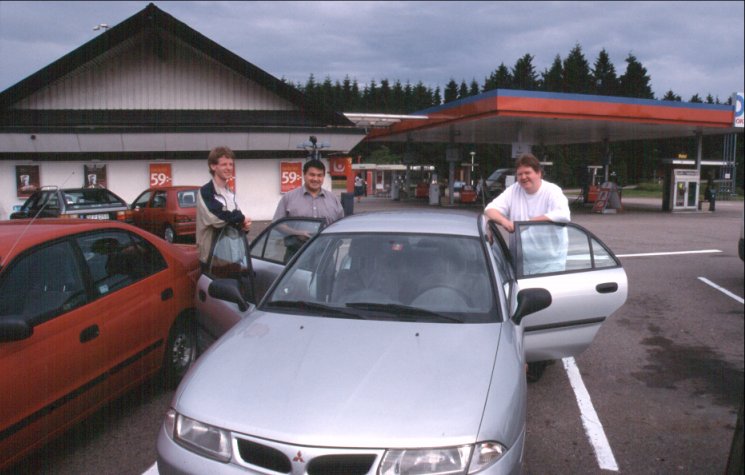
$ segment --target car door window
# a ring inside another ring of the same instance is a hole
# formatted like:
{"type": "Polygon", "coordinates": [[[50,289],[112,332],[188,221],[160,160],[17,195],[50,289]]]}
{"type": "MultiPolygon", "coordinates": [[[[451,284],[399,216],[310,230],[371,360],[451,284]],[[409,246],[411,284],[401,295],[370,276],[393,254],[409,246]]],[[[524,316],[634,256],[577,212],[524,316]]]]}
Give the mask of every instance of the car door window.
{"type": "Polygon", "coordinates": [[[596,238],[589,233],[571,224],[547,223],[524,223],[517,223],[515,232],[518,239],[516,268],[519,277],[529,277],[557,273],[589,270],[603,268],[616,267],[620,265],[610,251],[596,238]]]}
{"type": "Polygon", "coordinates": [[[133,208],[145,208],[150,199],[151,193],[150,191],[144,191],[133,203],[133,208]]]}
{"type": "Polygon", "coordinates": [[[324,222],[317,220],[284,220],[275,224],[265,232],[261,234],[253,243],[251,249],[251,256],[260,259],[282,264],[286,264],[299,249],[321,230],[324,222]]]}
{"type": "Polygon", "coordinates": [[[78,243],[82,251],[92,279],[95,293],[100,296],[124,287],[166,268],[166,263],[163,257],[155,247],[139,237],[124,231],[116,230],[82,236],[78,238],[78,243]]]}
{"type": "Polygon", "coordinates": [[[152,204],[152,208],[165,208],[166,206],[166,192],[164,191],[156,191],[153,197],[152,204]]]}
{"type": "Polygon", "coordinates": [[[33,251],[19,258],[9,267],[0,283],[0,318],[11,315],[22,318],[35,325],[85,304],[87,299],[84,283],[75,253],[69,241],[62,241],[33,251]]]}

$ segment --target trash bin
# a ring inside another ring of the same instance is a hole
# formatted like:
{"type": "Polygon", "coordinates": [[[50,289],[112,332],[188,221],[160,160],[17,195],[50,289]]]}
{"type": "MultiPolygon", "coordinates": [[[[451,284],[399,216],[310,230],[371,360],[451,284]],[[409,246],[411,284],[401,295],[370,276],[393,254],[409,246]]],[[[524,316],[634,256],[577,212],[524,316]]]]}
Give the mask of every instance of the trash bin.
{"type": "Polygon", "coordinates": [[[349,216],[353,214],[354,202],[354,193],[350,192],[341,192],[341,204],[344,211],[344,216],[349,216]]]}
{"type": "Polygon", "coordinates": [[[440,195],[439,184],[435,183],[431,183],[429,187],[429,205],[440,205],[440,195]]]}
{"type": "Polygon", "coordinates": [[[392,184],[391,189],[391,196],[393,200],[398,201],[400,200],[400,189],[398,181],[394,181],[392,184]]]}

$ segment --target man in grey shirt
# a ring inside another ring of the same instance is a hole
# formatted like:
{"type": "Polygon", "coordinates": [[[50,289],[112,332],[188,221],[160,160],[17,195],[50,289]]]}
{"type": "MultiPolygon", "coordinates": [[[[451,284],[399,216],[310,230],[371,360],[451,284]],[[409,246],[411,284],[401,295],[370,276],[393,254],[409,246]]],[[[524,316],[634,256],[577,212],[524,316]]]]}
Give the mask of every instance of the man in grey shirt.
{"type": "Polygon", "coordinates": [[[272,221],[285,217],[303,217],[324,218],[328,224],[342,218],[345,214],[338,198],[330,191],[322,188],[323,181],[325,176],[325,165],[319,160],[314,159],[306,162],[303,168],[304,185],[284,194],[279,202],[272,221]]]}

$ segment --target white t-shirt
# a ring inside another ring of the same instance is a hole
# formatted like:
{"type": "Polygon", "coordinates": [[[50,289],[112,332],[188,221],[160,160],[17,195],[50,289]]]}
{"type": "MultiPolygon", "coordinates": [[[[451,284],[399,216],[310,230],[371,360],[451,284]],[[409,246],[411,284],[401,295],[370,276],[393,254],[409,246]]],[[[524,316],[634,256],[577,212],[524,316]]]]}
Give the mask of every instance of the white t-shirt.
{"type": "Polygon", "coordinates": [[[539,216],[547,216],[552,222],[570,222],[570,211],[567,199],[560,187],[543,179],[537,193],[529,194],[522,188],[518,182],[514,183],[487,205],[486,209],[495,209],[512,221],[526,221],[539,216]]]}

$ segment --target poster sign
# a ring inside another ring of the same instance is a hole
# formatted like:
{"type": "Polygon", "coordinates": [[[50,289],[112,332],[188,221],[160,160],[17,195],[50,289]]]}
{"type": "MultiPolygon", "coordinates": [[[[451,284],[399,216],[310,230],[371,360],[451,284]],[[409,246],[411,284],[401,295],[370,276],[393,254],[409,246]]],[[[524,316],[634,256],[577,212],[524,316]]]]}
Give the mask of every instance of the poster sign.
{"type": "Polygon", "coordinates": [[[107,178],[106,165],[90,164],[91,165],[86,164],[84,167],[84,178],[83,187],[88,188],[107,188],[107,178]]]}
{"type": "Polygon", "coordinates": [[[172,169],[170,163],[150,163],[149,167],[150,187],[172,186],[172,169]]]}
{"type": "Polygon", "coordinates": [[[16,175],[17,197],[28,197],[35,191],[40,188],[39,165],[16,165],[16,175]]]}
{"type": "Polygon", "coordinates": [[[734,111],[734,127],[743,128],[745,126],[744,103],[743,105],[745,93],[739,92],[733,95],[734,111]]]}
{"type": "Polygon", "coordinates": [[[281,193],[285,193],[302,186],[302,162],[280,162],[280,177],[281,193]]]}
{"type": "Polygon", "coordinates": [[[330,174],[333,176],[347,176],[349,171],[351,170],[351,158],[347,157],[341,157],[337,158],[330,158],[329,160],[330,174]]]}

